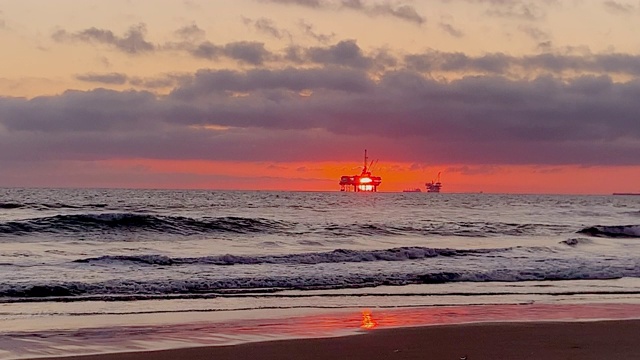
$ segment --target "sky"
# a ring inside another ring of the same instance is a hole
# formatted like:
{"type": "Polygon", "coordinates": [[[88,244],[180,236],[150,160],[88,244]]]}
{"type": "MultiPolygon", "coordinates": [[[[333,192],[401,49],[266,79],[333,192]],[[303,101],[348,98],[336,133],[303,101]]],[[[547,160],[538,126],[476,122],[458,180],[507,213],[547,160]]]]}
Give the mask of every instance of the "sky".
{"type": "Polygon", "coordinates": [[[640,192],[640,27],[640,0],[109,0],[0,0],[0,187],[200,188],[207,189],[337,191],[340,176],[360,173],[365,148],[374,164],[373,173],[383,179],[379,192],[422,187],[441,173],[444,192],[609,194],[613,192],[640,192]]]}

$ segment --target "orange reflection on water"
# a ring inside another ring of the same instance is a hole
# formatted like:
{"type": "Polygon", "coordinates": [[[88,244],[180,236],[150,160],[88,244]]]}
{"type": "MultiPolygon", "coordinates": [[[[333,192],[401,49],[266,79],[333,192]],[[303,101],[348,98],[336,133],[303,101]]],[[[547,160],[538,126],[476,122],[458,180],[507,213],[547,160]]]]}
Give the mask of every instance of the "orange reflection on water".
{"type": "Polygon", "coordinates": [[[373,319],[372,314],[370,310],[363,310],[362,313],[362,317],[361,328],[369,330],[373,329],[378,326],[378,323],[373,319]]]}

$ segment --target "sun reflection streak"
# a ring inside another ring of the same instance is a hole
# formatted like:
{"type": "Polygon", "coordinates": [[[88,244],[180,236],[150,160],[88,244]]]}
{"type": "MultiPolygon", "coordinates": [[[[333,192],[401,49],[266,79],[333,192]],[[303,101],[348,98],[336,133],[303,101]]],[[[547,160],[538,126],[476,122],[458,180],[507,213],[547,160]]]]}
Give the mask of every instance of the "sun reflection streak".
{"type": "Polygon", "coordinates": [[[361,325],[360,327],[367,330],[371,330],[377,327],[378,323],[373,319],[372,314],[370,310],[363,310],[362,313],[362,320],[361,325]]]}

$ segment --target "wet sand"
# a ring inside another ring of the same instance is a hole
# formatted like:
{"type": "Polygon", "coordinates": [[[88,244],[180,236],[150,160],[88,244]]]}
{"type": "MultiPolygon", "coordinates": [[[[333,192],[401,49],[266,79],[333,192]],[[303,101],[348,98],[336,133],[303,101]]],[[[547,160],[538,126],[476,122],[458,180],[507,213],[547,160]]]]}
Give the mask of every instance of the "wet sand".
{"type": "Polygon", "coordinates": [[[229,346],[201,347],[168,350],[67,357],[58,359],[75,360],[132,360],[153,359],[164,360],[185,359],[196,360],[205,359],[228,360],[250,359],[273,360],[292,359],[303,360],[338,359],[365,360],[378,359],[445,359],[490,360],[507,359],[511,360],[540,359],[550,360],[571,359],[587,360],[618,359],[640,359],[640,320],[616,320],[612,321],[564,322],[484,323],[372,330],[360,335],[331,338],[301,339],[251,343],[229,346]]]}

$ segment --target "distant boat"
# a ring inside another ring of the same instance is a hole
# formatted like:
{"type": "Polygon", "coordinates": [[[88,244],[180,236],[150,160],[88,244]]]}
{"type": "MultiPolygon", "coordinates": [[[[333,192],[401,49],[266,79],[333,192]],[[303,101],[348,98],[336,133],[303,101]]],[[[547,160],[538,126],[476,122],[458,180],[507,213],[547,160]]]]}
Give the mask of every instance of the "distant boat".
{"type": "Polygon", "coordinates": [[[415,188],[411,189],[406,189],[402,191],[404,192],[422,192],[420,188],[415,188]]]}
{"type": "Polygon", "coordinates": [[[432,180],[432,181],[425,184],[427,189],[427,192],[432,193],[439,193],[442,187],[442,184],[440,179],[441,175],[441,172],[439,172],[437,178],[437,180],[432,180]]]}

